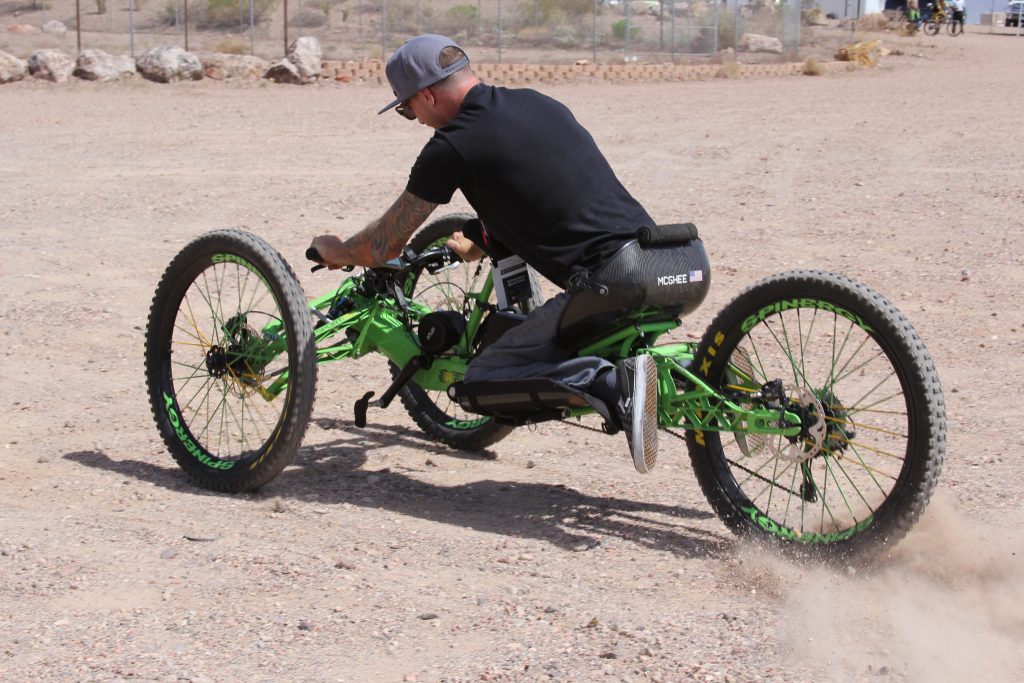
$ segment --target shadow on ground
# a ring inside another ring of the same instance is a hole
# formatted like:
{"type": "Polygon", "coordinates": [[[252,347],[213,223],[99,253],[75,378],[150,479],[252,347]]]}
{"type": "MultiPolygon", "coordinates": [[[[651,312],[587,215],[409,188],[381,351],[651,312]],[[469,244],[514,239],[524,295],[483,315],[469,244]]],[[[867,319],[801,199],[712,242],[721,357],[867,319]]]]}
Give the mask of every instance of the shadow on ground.
{"type": "MultiPolygon", "coordinates": [[[[613,537],[652,549],[666,551],[685,557],[709,557],[729,553],[735,545],[730,537],[705,530],[697,523],[715,517],[707,511],[584,493],[563,485],[516,481],[480,480],[449,486],[425,482],[416,477],[417,473],[429,474],[432,466],[385,468],[377,471],[365,470],[366,450],[399,446],[413,448],[428,457],[459,455],[407,429],[393,426],[355,429],[350,421],[321,420],[321,428],[343,431],[343,437],[324,443],[300,448],[292,464],[261,491],[243,495],[256,504],[274,497],[307,501],[314,495],[317,503],[330,506],[343,504],[388,510],[400,514],[502,535],[545,540],[558,547],[578,551],[590,549],[613,537]]],[[[166,467],[134,459],[114,460],[101,451],[75,451],[63,457],[84,466],[106,470],[169,489],[197,495],[229,496],[193,487],[178,467],[166,467]]],[[[481,469],[487,469],[489,457],[481,457],[481,469]]]]}

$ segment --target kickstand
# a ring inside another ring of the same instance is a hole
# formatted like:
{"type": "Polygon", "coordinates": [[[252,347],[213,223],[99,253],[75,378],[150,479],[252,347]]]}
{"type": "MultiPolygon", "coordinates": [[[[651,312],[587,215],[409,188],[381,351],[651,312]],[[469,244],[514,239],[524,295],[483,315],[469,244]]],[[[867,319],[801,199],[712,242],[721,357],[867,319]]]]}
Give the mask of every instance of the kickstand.
{"type": "Polygon", "coordinates": [[[432,359],[421,355],[411,359],[380,398],[374,401],[369,400],[374,396],[375,392],[371,391],[366,393],[362,398],[357,400],[354,405],[354,419],[356,427],[361,428],[366,427],[366,415],[369,406],[386,408],[412,376],[421,369],[429,367],[432,359]]]}

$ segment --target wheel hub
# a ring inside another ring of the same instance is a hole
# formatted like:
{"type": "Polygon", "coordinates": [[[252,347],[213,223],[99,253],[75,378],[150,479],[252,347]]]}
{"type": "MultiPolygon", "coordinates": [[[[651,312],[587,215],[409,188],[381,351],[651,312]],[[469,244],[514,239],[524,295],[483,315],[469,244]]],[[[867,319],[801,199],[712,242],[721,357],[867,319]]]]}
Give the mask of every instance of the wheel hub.
{"type": "Polygon", "coordinates": [[[214,345],[207,350],[205,363],[208,371],[212,377],[219,378],[223,376],[227,371],[228,366],[226,358],[226,353],[222,346],[214,345]]]}

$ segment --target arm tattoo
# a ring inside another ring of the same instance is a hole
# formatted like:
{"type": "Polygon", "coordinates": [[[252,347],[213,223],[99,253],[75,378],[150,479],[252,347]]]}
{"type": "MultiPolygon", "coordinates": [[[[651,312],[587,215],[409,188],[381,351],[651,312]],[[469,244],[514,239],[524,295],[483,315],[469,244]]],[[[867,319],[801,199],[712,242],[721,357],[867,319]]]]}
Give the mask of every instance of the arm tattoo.
{"type": "Polygon", "coordinates": [[[387,209],[382,217],[372,222],[338,247],[333,254],[332,262],[342,265],[354,265],[370,267],[378,266],[391,258],[397,257],[408,240],[416,229],[438,205],[423,200],[407,192],[403,192],[391,207],[387,209]]]}
{"type": "Polygon", "coordinates": [[[400,254],[402,249],[416,230],[438,205],[419,198],[407,191],[403,191],[396,201],[372,227],[372,241],[370,247],[372,257],[376,262],[381,263],[400,254]]]}

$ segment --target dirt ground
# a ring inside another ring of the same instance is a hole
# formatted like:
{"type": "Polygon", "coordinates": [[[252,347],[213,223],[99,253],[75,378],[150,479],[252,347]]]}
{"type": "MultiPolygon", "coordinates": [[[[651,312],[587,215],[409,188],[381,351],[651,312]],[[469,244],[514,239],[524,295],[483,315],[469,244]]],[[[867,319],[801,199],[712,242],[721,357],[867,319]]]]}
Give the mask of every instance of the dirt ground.
{"type": "Polygon", "coordinates": [[[847,273],[886,293],[908,315],[930,347],[943,381],[949,417],[949,452],[938,493],[918,527],[871,572],[797,566],[738,543],[714,516],[692,477],[685,449],[666,440],[658,470],[644,478],[633,471],[623,441],[555,423],[513,433],[486,458],[466,456],[426,441],[397,402],[360,431],[352,426],[352,402],[366,390],[382,390],[387,372],[378,357],[322,368],[313,423],[293,465],[257,495],[216,495],[191,487],[166,453],[149,413],[143,375],[143,331],[153,290],[166,264],[187,241],[210,228],[239,227],[260,233],[292,261],[310,297],[334,286],[333,275],[308,274],[301,257],[313,234],[359,230],[396,196],[429,130],[374,112],[391,98],[384,87],[328,84],[305,87],[200,82],[163,86],[137,80],[116,84],[24,82],[0,87],[0,219],[5,255],[1,269],[0,680],[43,681],[1006,681],[1024,678],[1024,595],[1021,425],[1016,380],[1024,369],[1024,168],[1021,163],[1023,89],[1009,86],[1024,60],[1024,40],[972,33],[960,38],[886,39],[904,52],[874,69],[822,77],[632,85],[585,83],[541,88],[567,103],[594,135],[624,182],[659,221],[695,220],[712,254],[713,292],[678,334],[696,339],[715,312],[744,285],[783,268],[813,267],[847,273]]]}

